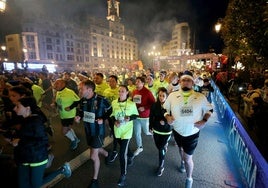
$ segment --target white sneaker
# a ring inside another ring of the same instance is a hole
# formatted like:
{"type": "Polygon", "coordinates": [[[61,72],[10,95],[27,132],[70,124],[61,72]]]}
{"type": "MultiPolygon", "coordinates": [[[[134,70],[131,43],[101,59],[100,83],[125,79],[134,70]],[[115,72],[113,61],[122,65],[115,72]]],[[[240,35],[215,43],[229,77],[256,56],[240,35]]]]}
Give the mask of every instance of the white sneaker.
{"type": "Polygon", "coordinates": [[[134,153],[134,156],[136,156],[140,154],[143,150],[143,147],[139,147],[139,149],[138,147],[134,153]]]}
{"type": "Polygon", "coordinates": [[[149,132],[145,135],[150,136],[154,135],[150,132],[149,132]]]}
{"type": "Polygon", "coordinates": [[[48,161],[46,165],[46,168],[50,168],[52,164],[54,157],[54,155],[52,154],[48,154],[48,161]]]}
{"type": "Polygon", "coordinates": [[[69,163],[67,161],[62,167],[62,174],[67,178],[71,177],[72,173],[72,171],[69,163]]]}
{"type": "Polygon", "coordinates": [[[183,173],[186,172],[185,165],[185,163],[183,162],[181,162],[181,166],[179,168],[179,172],[183,173]]]}
{"type": "Polygon", "coordinates": [[[193,180],[192,178],[188,179],[190,178],[187,178],[185,184],[185,188],[192,188],[193,180]]]}

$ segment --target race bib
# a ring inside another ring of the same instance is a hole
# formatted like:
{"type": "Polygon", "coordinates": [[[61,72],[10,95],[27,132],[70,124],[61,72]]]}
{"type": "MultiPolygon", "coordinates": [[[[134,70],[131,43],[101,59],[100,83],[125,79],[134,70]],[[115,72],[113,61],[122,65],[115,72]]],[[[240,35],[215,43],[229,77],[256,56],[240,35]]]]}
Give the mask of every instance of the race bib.
{"type": "Polygon", "coordinates": [[[85,122],[91,123],[95,123],[95,114],[91,112],[86,112],[85,110],[83,120],[85,122]]]}
{"type": "Polygon", "coordinates": [[[133,102],[135,102],[137,104],[141,104],[141,97],[143,96],[139,95],[135,95],[133,98],[133,102]]]}
{"type": "Polygon", "coordinates": [[[190,107],[188,106],[186,107],[182,107],[180,113],[181,116],[193,116],[193,108],[191,105],[190,107]]]}
{"type": "Polygon", "coordinates": [[[125,124],[125,118],[121,116],[117,118],[119,119],[118,120],[120,124],[121,125],[125,124]]]}

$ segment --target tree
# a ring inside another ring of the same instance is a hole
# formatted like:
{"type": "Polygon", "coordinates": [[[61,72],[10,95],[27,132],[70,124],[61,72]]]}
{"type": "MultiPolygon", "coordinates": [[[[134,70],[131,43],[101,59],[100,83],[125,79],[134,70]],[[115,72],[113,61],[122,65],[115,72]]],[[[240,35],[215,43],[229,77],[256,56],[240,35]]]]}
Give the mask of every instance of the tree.
{"type": "Polygon", "coordinates": [[[241,59],[246,67],[249,68],[253,67],[256,63],[258,64],[257,60],[260,60],[264,63],[266,63],[268,58],[268,11],[267,4],[265,0],[231,0],[228,6],[225,18],[223,19],[222,36],[226,47],[223,52],[226,53],[233,64],[234,59],[238,57],[241,59]]]}

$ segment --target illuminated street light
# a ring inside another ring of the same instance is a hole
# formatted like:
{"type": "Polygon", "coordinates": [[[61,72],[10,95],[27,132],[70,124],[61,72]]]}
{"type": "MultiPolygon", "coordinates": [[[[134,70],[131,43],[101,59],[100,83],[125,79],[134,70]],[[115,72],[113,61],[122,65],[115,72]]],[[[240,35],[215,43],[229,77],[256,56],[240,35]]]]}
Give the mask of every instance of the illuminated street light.
{"type": "Polygon", "coordinates": [[[157,61],[159,56],[162,54],[158,51],[156,51],[156,47],[154,45],[151,52],[148,52],[148,56],[151,57],[152,57],[152,65],[154,69],[159,69],[160,66],[158,61],[157,61]]]}
{"type": "Polygon", "coordinates": [[[27,54],[28,50],[26,48],[22,48],[23,56],[23,60],[26,61],[28,60],[28,52],[27,54]]]}
{"type": "Polygon", "coordinates": [[[4,71],[4,62],[8,61],[7,56],[6,46],[5,45],[1,45],[0,54],[0,70],[1,72],[4,71]]]}
{"type": "Polygon", "coordinates": [[[2,45],[1,48],[2,51],[5,51],[6,50],[6,46],[2,45]]]}
{"type": "Polygon", "coordinates": [[[24,48],[21,50],[25,53],[27,53],[29,51],[25,48],[24,48]]]}
{"type": "Polygon", "coordinates": [[[0,11],[1,13],[5,12],[6,6],[6,0],[0,0],[0,11]]]}
{"type": "Polygon", "coordinates": [[[216,33],[219,33],[221,29],[222,26],[222,22],[220,18],[217,23],[215,25],[215,29],[216,33]]]}

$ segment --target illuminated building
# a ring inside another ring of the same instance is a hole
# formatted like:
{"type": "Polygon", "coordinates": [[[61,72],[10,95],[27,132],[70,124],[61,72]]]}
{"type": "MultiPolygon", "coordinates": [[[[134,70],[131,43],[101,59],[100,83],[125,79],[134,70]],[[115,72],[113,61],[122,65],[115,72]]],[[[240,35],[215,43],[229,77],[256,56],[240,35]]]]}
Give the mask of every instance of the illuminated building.
{"type": "Polygon", "coordinates": [[[190,28],[188,24],[189,23],[183,22],[175,25],[172,31],[172,37],[170,41],[163,45],[163,50],[162,54],[168,56],[178,56],[189,53],[191,52],[190,41],[190,28]]]}
{"type": "Polygon", "coordinates": [[[24,58],[29,62],[55,62],[58,66],[59,71],[66,70],[76,70],[81,71],[98,69],[109,70],[121,70],[130,67],[132,63],[138,60],[138,43],[133,30],[128,29],[120,22],[119,11],[119,0],[107,0],[107,15],[106,19],[103,19],[92,16],[86,16],[84,23],[67,20],[61,17],[56,17],[52,19],[47,18],[42,15],[24,15],[22,25],[22,34],[21,32],[22,47],[27,49],[24,53],[24,58]]]}

